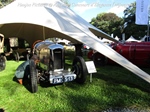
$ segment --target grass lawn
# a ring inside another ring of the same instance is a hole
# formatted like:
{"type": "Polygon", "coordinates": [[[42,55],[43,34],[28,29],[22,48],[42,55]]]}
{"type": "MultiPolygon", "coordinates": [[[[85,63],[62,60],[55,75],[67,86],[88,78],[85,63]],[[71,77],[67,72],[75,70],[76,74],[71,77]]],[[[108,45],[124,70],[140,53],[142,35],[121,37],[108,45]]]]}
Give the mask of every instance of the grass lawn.
{"type": "MultiPolygon", "coordinates": [[[[110,109],[121,108],[128,108],[144,110],[150,111],[150,84],[143,80],[138,77],[129,71],[119,66],[105,66],[97,68],[97,73],[94,73],[92,82],[90,84],[89,75],[85,84],[81,85],[74,82],[70,82],[54,86],[50,86],[46,87],[38,86],[38,92],[33,94],[24,86],[19,84],[15,81],[13,79],[15,71],[19,64],[23,62],[7,61],[7,65],[5,70],[0,73],[0,108],[6,109],[6,112],[99,112],[110,109]]],[[[145,72],[150,73],[150,69],[142,68],[145,72]]],[[[71,64],[71,60],[66,60],[66,62],[69,66],[71,64]]]]}

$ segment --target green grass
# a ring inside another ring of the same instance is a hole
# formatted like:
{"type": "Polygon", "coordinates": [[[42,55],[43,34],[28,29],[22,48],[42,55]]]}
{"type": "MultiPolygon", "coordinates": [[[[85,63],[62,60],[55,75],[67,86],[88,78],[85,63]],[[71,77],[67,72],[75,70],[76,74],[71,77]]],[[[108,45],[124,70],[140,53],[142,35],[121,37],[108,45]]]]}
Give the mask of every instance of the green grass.
{"type": "MultiPolygon", "coordinates": [[[[92,82],[90,84],[89,75],[85,84],[81,85],[74,82],[70,82],[54,86],[43,87],[39,85],[38,88],[38,92],[33,94],[24,86],[19,84],[13,80],[14,74],[16,69],[21,62],[7,61],[7,65],[5,70],[0,73],[0,108],[4,108],[8,112],[100,112],[109,108],[135,108],[146,109],[150,110],[150,84],[143,80],[138,77],[129,71],[119,66],[106,66],[97,68],[97,73],[94,73],[92,82]]],[[[67,66],[71,65],[72,60],[66,60],[67,66]]],[[[150,73],[149,69],[143,68],[144,71],[150,73]]]]}

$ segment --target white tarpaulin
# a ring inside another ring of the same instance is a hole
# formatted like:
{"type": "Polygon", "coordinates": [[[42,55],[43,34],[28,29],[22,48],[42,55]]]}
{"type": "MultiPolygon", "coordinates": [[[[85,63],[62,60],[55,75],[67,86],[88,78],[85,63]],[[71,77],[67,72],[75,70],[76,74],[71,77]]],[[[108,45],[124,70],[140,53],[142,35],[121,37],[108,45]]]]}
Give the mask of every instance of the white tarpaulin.
{"type": "Polygon", "coordinates": [[[0,23],[0,33],[2,33],[7,37],[15,37],[24,38],[31,41],[39,39],[45,39],[51,37],[58,37],[63,38],[76,43],[81,43],[85,44],[101,53],[124,67],[150,83],[150,75],[145,72],[141,70],[141,69],[134,65],[122,56],[108,46],[106,45],[97,38],[97,36],[104,38],[105,38],[116,41],[115,39],[90,24],[75,13],[71,10],[64,4],[61,1],[57,0],[17,0],[12,3],[4,8],[0,9],[0,16],[1,14],[0,23]]]}

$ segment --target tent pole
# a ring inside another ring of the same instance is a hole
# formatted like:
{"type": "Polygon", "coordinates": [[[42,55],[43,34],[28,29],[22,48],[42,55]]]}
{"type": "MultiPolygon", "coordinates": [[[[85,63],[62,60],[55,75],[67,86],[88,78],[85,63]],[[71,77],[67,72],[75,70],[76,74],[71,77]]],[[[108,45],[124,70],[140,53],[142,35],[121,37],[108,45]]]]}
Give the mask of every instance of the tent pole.
{"type": "Polygon", "coordinates": [[[150,28],[149,22],[150,20],[148,15],[148,19],[147,30],[147,35],[149,38],[149,26],[150,28]]]}
{"type": "Polygon", "coordinates": [[[147,36],[149,36],[149,24],[146,26],[148,26],[147,28],[148,32],[147,30],[147,36]]]}
{"type": "Polygon", "coordinates": [[[148,13],[148,23],[147,28],[148,32],[147,30],[147,35],[149,38],[149,31],[150,27],[149,29],[150,25],[150,6],[149,4],[148,13]]]}
{"type": "Polygon", "coordinates": [[[43,25],[43,40],[45,40],[45,29],[43,25]]]}

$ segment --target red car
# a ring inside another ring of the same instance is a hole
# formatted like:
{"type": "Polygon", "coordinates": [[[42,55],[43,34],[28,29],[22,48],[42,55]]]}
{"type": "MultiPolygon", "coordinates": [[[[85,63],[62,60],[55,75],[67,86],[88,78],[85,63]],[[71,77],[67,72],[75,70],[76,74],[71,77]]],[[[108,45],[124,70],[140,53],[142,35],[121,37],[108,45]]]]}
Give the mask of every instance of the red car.
{"type": "MultiPolygon", "coordinates": [[[[149,67],[150,65],[150,42],[126,42],[124,43],[111,43],[109,46],[117,52],[123,56],[131,62],[136,65],[142,67],[149,67]]],[[[116,63],[103,55],[93,50],[92,50],[88,52],[88,58],[94,61],[95,65],[101,65],[112,64],[116,64],[116,63]]]]}

